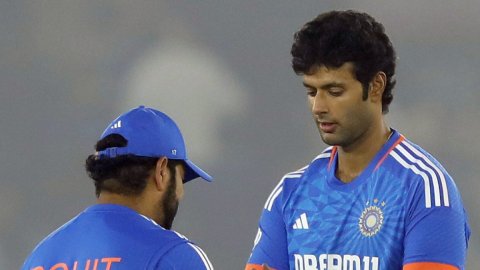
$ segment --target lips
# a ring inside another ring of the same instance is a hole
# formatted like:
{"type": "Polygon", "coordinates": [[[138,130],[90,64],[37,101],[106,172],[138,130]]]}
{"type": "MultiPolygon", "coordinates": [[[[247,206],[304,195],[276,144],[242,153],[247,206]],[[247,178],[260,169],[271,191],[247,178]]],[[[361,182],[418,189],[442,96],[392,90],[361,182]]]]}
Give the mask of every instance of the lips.
{"type": "Polygon", "coordinates": [[[327,133],[333,133],[335,130],[337,125],[335,123],[331,122],[319,122],[318,124],[322,132],[327,133]]]}

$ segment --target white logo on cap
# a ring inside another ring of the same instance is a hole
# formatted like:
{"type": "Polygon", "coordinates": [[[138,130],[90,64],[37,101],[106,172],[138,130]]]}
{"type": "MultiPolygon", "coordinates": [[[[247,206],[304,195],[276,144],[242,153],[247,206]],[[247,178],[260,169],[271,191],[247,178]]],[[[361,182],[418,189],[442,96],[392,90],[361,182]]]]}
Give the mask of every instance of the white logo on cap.
{"type": "Polygon", "coordinates": [[[171,151],[173,155],[176,155],[177,150],[175,149],[171,151]]]}
{"type": "Polygon", "coordinates": [[[111,128],[111,129],[120,128],[121,126],[121,120],[117,121],[111,128]]]}

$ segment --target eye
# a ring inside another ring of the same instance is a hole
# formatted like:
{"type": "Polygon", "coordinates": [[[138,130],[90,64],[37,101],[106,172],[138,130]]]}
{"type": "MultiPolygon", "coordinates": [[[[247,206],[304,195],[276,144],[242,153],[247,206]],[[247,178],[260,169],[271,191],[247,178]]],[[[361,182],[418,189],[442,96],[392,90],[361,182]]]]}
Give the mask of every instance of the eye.
{"type": "Polygon", "coordinates": [[[344,89],[339,87],[333,87],[328,89],[328,93],[332,96],[333,96],[337,97],[342,95],[344,91],[344,89]]]}
{"type": "Polygon", "coordinates": [[[312,88],[307,88],[306,91],[307,91],[307,95],[311,97],[315,97],[317,93],[317,90],[312,88]]]}

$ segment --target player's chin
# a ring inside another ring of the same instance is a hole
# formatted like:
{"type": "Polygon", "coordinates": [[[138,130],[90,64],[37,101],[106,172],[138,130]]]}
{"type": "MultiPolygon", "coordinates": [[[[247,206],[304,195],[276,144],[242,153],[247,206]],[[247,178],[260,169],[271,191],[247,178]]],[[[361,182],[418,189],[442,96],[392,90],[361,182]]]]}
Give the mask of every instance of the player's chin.
{"type": "Polygon", "coordinates": [[[339,141],[337,136],[333,133],[325,133],[321,131],[320,130],[320,135],[323,142],[326,144],[331,146],[338,145],[338,141],[339,141]]]}

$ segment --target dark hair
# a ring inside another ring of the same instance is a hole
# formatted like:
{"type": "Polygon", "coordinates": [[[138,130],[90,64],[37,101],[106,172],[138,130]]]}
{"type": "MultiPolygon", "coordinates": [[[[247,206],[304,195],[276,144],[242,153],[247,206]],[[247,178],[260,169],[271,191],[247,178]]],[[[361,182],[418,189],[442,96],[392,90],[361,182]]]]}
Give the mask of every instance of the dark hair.
{"type": "MultiPolygon", "coordinates": [[[[155,157],[146,157],[131,155],[123,155],[111,158],[94,154],[87,157],[85,166],[88,174],[93,180],[95,185],[96,195],[98,197],[102,191],[106,191],[124,195],[139,195],[144,189],[147,183],[147,179],[153,171],[159,158],[155,157]]],[[[100,151],[113,147],[122,147],[127,145],[128,141],[122,136],[118,134],[111,134],[96,143],[95,150],[100,151]]],[[[169,160],[167,166],[172,173],[175,178],[175,165],[181,162],[176,160],[169,160]]]]}
{"type": "Polygon", "coordinates": [[[363,98],[367,99],[369,84],[377,72],[382,71],[386,74],[387,80],[382,99],[382,110],[384,114],[388,112],[388,107],[393,99],[392,90],[396,82],[394,77],[396,56],[393,46],[385,32],[384,27],[368,14],[349,10],[350,11],[333,11],[321,14],[313,20],[305,24],[301,30],[295,33],[294,42],[291,49],[292,61],[292,67],[297,75],[308,74],[314,66],[322,66],[338,68],[347,62],[352,62],[354,66],[354,73],[356,78],[363,85],[363,98]]]}

